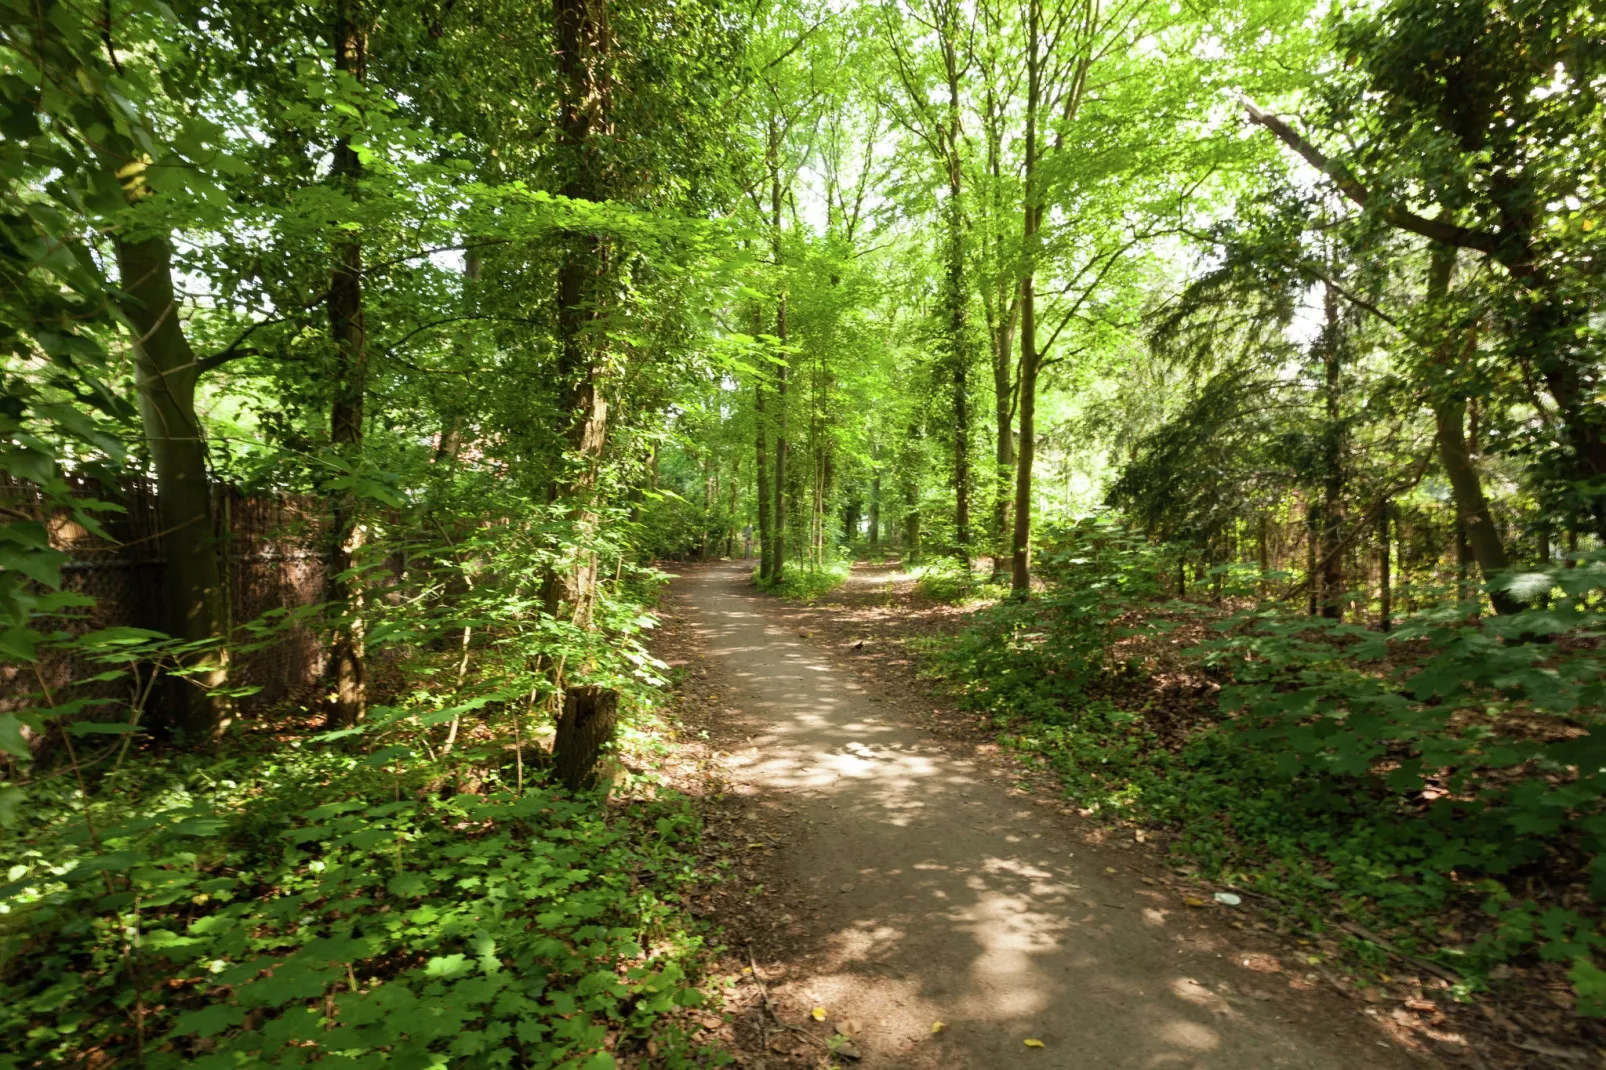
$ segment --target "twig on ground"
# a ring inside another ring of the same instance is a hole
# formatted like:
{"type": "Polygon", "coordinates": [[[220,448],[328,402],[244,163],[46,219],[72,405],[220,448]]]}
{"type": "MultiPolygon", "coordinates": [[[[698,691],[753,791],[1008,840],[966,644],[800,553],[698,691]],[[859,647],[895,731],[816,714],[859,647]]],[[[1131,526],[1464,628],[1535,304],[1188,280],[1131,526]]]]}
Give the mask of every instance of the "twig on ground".
{"type": "Polygon", "coordinates": [[[1337,923],[1338,927],[1368,941],[1404,961],[1417,966],[1453,984],[1461,984],[1462,978],[1456,972],[1425,959],[1406,953],[1395,945],[1356,922],[1345,920],[1337,923]]]}

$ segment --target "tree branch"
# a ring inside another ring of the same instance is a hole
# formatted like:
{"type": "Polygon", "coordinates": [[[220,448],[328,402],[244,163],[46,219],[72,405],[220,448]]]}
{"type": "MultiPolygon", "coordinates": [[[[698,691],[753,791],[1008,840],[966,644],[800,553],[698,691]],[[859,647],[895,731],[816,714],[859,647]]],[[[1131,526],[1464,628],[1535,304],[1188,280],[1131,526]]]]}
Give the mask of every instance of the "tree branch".
{"type": "MultiPolygon", "coordinates": [[[[1250,121],[1267,129],[1308,163],[1329,177],[1344,196],[1365,209],[1372,199],[1372,193],[1346,166],[1329,158],[1281,118],[1260,108],[1244,94],[1239,96],[1250,121]]],[[[1441,244],[1471,249],[1493,256],[1498,243],[1495,236],[1485,231],[1474,230],[1439,220],[1431,219],[1397,206],[1389,205],[1379,210],[1379,215],[1391,225],[1441,244]]]]}

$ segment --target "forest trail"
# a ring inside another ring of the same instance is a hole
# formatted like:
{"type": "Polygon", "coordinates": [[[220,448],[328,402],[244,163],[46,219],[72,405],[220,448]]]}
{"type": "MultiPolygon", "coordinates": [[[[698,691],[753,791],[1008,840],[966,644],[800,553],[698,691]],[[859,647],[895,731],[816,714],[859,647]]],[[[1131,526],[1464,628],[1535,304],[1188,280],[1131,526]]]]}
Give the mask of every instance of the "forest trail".
{"type": "MultiPolygon", "coordinates": [[[[814,1006],[826,1008],[826,1023],[854,1022],[861,1067],[985,1069],[1021,1066],[1084,1070],[1147,1068],[1354,1070],[1421,1065],[1395,1047],[1351,1005],[1323,993],[1267,994],[1284,981],[1245,970],[1231,930],[1113,864],[1132,859],[1115,850],[1091,851],[1066,828],[1077,819],[1040,809],[977,761],[963,757],[913,720],[918,698],[891,677],[864,679],[838,662],[810,625],[810,611],[754,592],[743,564],[688,568],[671,586],[664,609],[695,636],[721,705],[742,718],[726,772],[745,805],[786,832],[769,865],[781,879],[765,892],[799,915],[785,944],[760,949],[757,961],[785,1021],[803,1023],[814,1006]]],[[[885,576],[860,569],[849,582],[885,584],[885,576]]],[[[726,939],[739,951],[753,933],[729,932],[726,939]]]]}

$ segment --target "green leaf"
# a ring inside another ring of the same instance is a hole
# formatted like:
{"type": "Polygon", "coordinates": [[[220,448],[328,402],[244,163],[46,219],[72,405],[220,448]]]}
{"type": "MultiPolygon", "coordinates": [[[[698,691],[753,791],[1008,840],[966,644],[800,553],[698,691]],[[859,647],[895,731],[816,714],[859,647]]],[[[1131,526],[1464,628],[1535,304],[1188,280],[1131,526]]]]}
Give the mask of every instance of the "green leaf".
{"type": "Polygon", "coordinates": [[[470,972],[469,962],[466,955],[459,953],[450,955],[431,958],[426,965],[426,975],[433,978],[451,978],[461,976],[470,972]]]}
{"type": "Polygon", "coordinates": [[[177,1016],[173,1032],[176,1036],[193,1035],[211,1037],[242,1024],[246,1015],[245,1008],[221,1003],[214,1003],[198,1010],[184,1011],[177,1016]]]}

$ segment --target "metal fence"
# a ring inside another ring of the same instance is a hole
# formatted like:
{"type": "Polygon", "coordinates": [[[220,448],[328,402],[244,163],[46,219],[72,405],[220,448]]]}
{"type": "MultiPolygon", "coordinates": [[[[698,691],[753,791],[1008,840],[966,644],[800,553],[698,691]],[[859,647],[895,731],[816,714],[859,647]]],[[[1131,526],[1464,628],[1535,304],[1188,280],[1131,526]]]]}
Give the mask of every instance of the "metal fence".
{"type": "MultiPolygon", "coordinates": [[[[62,572],[64,589],[94,598],[94,607],[57,623],[75,634],[118,625],[161,630],[165,619],[165,569],[155,488],[147,479],[130,479],[113,488],[85,479],[74,483],[74,496],[113,502],[122,509],[95,514],[109,539],[91,533],[62,508],[45,517],[36,488],[0,479],[0,499],[48,522],[52,544],[69,555],[62,572]]],[[[230,623],[236,626],[258,619],[267,611],[312,605],[324,600],[327,580],[326,519],[323,500],[314,497],[245,495],[230,486],[214,486],[212,500],[214,526],[224,559],[230,623]]],[[[241,703],[245,709],[257,708],[307,693],[323,673],[325,652],[312,628],[286,628],[269,646],[237,656],[232,682],[260,689],[241,703]]],[[[37,667],[0,666],[0,709],[17,706],[37,685],[34,669],[54,691],[99,670],[76,658],[42,649],[37,667]]]]}

